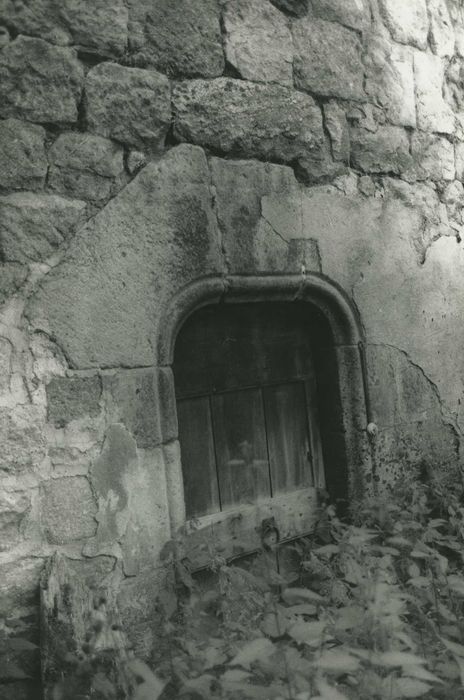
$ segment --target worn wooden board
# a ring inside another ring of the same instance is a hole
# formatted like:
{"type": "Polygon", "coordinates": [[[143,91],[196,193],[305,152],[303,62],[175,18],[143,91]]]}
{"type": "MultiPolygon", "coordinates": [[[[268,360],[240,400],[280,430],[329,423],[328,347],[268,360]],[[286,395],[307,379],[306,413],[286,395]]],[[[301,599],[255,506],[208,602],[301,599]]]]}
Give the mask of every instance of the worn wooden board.
{"type": "Polygon", "coordinates": [[[252,389],[244,391],[228,392],[212,397],[212,410],[218,477],[222,510],[234,505],[252,503],[261,498],[270,496],[269,464],[262,397],[260,389],[252,389]]]}
{"type": "Polygon", "coordinates": [[[272,493],[276,494],[290,492],[301,487],[313,485],[312,480],[311,460],[305,390],[303,382],[296,382],[265,387],[263,391],[268,439],[272,493]]]}
{"type": "Polygon", "coordinates": [[[279,532],[279,542],[288,541],[313,531],[318,515],[318,505],[316,488],[310,487],[287,494],[282,494],[272,498],[266,498],[253,505],[242,505],[223,512],[205,516],[197,520],[186,521],[185,551],[193,570],[204,568],[210,564],[214,556],[219,555],[227,559],[232,559],[246,553],[261,549],[261,526],[264,519],[274,518],[279,532]]]}

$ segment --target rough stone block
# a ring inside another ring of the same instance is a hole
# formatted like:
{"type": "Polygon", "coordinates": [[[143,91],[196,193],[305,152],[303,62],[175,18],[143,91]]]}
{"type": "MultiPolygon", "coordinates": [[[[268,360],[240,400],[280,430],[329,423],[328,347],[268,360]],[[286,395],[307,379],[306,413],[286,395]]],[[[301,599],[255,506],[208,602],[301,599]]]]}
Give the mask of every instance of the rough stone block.
{"type": "Polygon", "coordinates": [[[455,147],[455,160],[456,174],[456,178],[462,182],[464,182],[464,142],[456,142],[455,147]]]}
{"type": "Polygon", "coordinates": [[[152,368],[122,370],[103,376],[103,386],[107,405],[106,410],[113,423],[122,423],[135,439],[138,448],[152,448],[177,437],[177,416],[172,371],[167,368],[158,369],[152,368]]]}
{"type": "Polygon", "coordinates": [[[213,148],[222,152],[283,162],[290,162],[302,158],[320,149],[323,138],[321,112],[311,97],[278,85],[254,84],[228,78],[220,78],[213,81],[196,80],[177,84],[173,96],[175,113],[174,130],[178,138],[213,148]]]}
{"type": "Polygon", "coordinates": [[[200,77],[215,77],[222,74],[224,67],[224,61],[221,36],[219,7],[216,0],[172,0],[129,0],[129,44],[135,60],[141,65],[150,65],[171,76],[200,77]]]}
{"type": "Polygon", "coordinates": [[[346,99],[363,99],[363,68],[360,57],[361,45],[356,33],[337,24],[316,18],[305,17],[292,23],[292,29],[294,48],[294,68],[295,84],[298,88],[324,96],[340,97],[346,99]]]}
{"type": "Polygon", "coordinates": [[[112,422],[123,423],[135,440],[139,448],[146,448],[158,445],[162,442],[160,413],[162,409],[159,399],[157,380],[157,370],[152,368],[120,370],[115,374],[103,375],[103,386],[108,404],[107,410],[111,415],[112,422]]]}
{"type": "Polygon", "coordinates": [[[451,181],[455,179],[455,171],[454,148],[453,144],[446,138],[433,134],[416,131],[412,134],[411,141],[411,154],[413,162],[412,167],[404,174],[404,178],[408,180],[446,180],[451,181]]]}
{"type": "Polygon", "coordinates": [[[48,183],[50,188],[58,192],[69,196],[92,201],[98,203],[106,200],[118,189],[124,170],[123,149],[112,141],[96,135],[70,132],[59,136],[49,151],[49,158],[51,165],[48,177],[48,183]]]}
{"type": "Polygon", "coordinates": [[[335,161],[349,162],[350,154],[350,144],[349,129],[344,108],[334,100],[330,100],[323,105],[324,123],[330,137],[332,155],[335,161]]]}
{"type": "Polygon", "coordinates": [[[61,544],[85,539],[94,535],[97,527],[95,516],[97,512],[97,506],[88,480],[84,477],[77,476],[50,480],[42,483],[40,489],[40,521],[42,530],[48,542],[54,544],[61,544]]]}
{"type": "MultiPolygon", "coordinates": [[[[277,198],[283,198],[288,196],[298,188],[292,169],[283,166],[250,161],[236,161],[212,158],[211,163],[212,177],[216,190],[217,213],[223,236],[223,244],[230,271],[237,273],[256,272],[259,252],[256,243],[261,216],[261,201],[263,196],[274,193],[277,198]],[[235,192],[235,196],[230,198],[230,192],[235,192]]],[[[284,254],[281,263],[285,262],[287,245],[274,233],[272,240],[280,252],[283,244],[284,254]]],[[[301,230],[295,230],[295,237],[301,235],[301,230]]],[[[289,230],[288,235],[292,237],[293,231],[289,230]]],[[[294,220],[300,222],[300,218],[294,220]]]]}
{"type": "Polygon", "coordinates": [[[455,124],[454,115],[451,108],[445,101],[443,97],[444,65],[442,58],[427,53],[416,51],[414,55],[414,68],[416,88],[417,122],[419,128],[425,131],[431,131],[450,134],[454,132],[455,124]]]}
{"type": "Polygon", "coordinates": [[[78,107],[84,79],[83,67],[77,59],[76,53],[73,49],[54,46],[40,39],[32,38],[20,35],[3,49],[0,55],[0,73],[2,77],[0,84],[0,117],[17,117],[32,121],[61,123],[66,122],[76,122],[78,115],[78,107]]]}
{"type": "Polygon", "coordinates": [[[0,263],[0,304],[2,304],[22,286],[26,279],[28,274],[28,268],[25,264],[17,263],[0,263]]]}
{"type": "Polygon", "coordinates": [[[43,187],[47,170],[47,161],[44,148],[45,131],[42,127],[24,123],[16,119],[11,118],[0,122],[0,158],[2,165],[0,172],[0,187],[11,189],[26,189],[30,190],[39,189],[43,187]]]}
{"type": "Polygon", "coordinates": [[[351,141],[351,161],[354,166],[365,172],[376,173],[387,172],[399,174],[411,166],[411,158],[409,152],[409,137],[403,128],[392,126],[379,127],[377,132],[372,133],[363,129],[353,128],[350,133],[351,141]]]}
{"type": "Polygon", "coordinates": [[[269,3],[264,3],[260,0],[229,0],[225,6],[223,19],[225,30],[225,47],[226,57],[229,62],[240,74],[244,79],[268,82],[272,82],[293,86],[293,53],[292,38],[286,17],[269,3]]]}
{"type": "Polygon", "coordinates": [[[37,406],[21,405],[12,410],[10,408],[0,409],[0,440],[2,447],[0,454],[0,471],[19,474],[21,472],[34,471],[45,458],[47,450],[43,427],[43,413],[37,406]]]}
{"type": "Polygon", "coordinates": [[[427,38],[429,30],[429,21],[427,11],[426,0],[409,0],[406,2],[403,0],[380,0],[380,8],[385,22],[392,35],[393,39],[401,43],[414,45],[421,49],[425,49],[427,45],[427,38]]]}
{"type": "Polygon", "coordinates": [[[113,63],[100,63],[88,73],[85,84],[86,116],[89,130],[102,136],[109,137],[126,144],[139,148],[146,146],[153,148],[159,147],[162,143],[169,127],[171,115],[169,82],[166,77],[155,71],[124,67],[113,63]]]}
{"type": "Polygon", "coordinates": [[[66,258],[45,277],[28,314],[40,328],[44,318],[48,319],[47,325],[75,368],[150,366],[156,362],[154,355],[162,312],[178,290],[204,275],[220,274],[223,270],[220,239],[212,206],[210,174],[204,153],[200,148],[189,145],[181,145],[171,149],[161,158],[149,164],[78,233],[69,246],[66,258]]]}
{"type": "Polygon", "coordinates": [[[30,498],[25,492],[15,492],[9,493],[5,491],[0,496],[0,551],[8,548],[14,545],[18,540],[20,533],[20,524],[30,506],[30,498]]]}
{"type": "Polygon", "coordinates": [[[55,252],[58,247],[73,234],[76,229],[85,219],[86,204],[82,201],[65,199],[57,195],[35,194],[27,192],[17,193],[0,197],[0,248],[2,260],[14,262],[27,262],[42,261],[55,252]]]}
{"type": "Polygon", "coordinates": [[[388,121],[395,125],[415,127],[416,123],[415,88],[414,83],[413,50],[405,46],[395,45],[376,34],[370,40],[364,61],[366,68],[366,92],[375,99],[376,103],[384,109],[388,121]]]}
{"type": "Polygon", "coordinates": [[[446,206],[439,200],[438,195],[432,182],[416,182],[409,184],[403,180],[390,178],[385,180],[385,188],[387,196],[392,196],[398,199],[407,206],[418,223],[410,235],[419,262],[423,263],[429,247],[434,240],[438,240],[443,235],[449,235],[451,231],[449,227],[446,206]]]}
{"type": "Polygon", "coordinates": [[[455,46],[455,35],[447,4],[445,0],[428,0],[428,8],[430,20],[430,43],[435,54],[442,57],[449,57],[454,54],[455,46]]]}
{"type": "Polygon", "coordinates": [[[71,421],[82,417],[99,415],[100,409],[99,405],[102,389],[100,376],[81,377],[75,376],[73,377],[55,377],[47,384],[46,388],[48,411],[48,420],[61,428],[71,421]]]}
{"type": "Polygon", "coordinates": [[[72,0],[23,0],[19,3],[14,0],[3,0],[0,9],[0,20],[20,34],[39,37],[53,44],[65,45],[73,44],[102,55],[121,55],[126,49],[128,13],[123,0],[95,0],[91,3],[72,0]]]}
{"type": "Polygon", "coordinates": [[[337,22],[343,25],[354,29],[361,30],[370,22],[370,13],[368,3],[364,0],[310,0],[312,12],[316,16],[329,21],[337,22]]]}

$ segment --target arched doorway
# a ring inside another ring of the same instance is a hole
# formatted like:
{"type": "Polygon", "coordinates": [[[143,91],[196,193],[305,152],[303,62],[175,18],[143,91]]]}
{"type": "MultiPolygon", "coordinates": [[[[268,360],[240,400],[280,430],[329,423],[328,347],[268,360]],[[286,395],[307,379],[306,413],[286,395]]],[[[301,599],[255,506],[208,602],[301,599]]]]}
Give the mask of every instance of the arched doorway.
{"type": "Polygon", "coordinates": [[[182,459],[177,482],[183,484],[173,503],[178,525],[186,524],[195,566],[205,565],[208,556],[203,545],[205,536],[229,558],[260,548],[260,524],[273,518],[283,542],[311,531],[316,515],[318,490],[326,487],[334,499],[348,499],[360,494],[370,477],[370,463],[364,430],[366,423],[364,390],[358,344],[362,340],[356,314],[338,288],[316,274],[309,279],[296,277],[208,279],[185,290],[172,307],[167,323],[169,331],[160,344],[160,351],[174,371],[182,459]]]}

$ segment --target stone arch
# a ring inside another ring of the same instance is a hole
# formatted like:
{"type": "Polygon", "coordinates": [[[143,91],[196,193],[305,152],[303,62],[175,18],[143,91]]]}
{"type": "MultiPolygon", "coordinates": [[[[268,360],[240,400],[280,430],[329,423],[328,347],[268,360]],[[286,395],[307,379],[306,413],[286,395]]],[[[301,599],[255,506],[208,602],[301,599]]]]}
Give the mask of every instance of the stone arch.
{"type": "MultiPolygon", "coordinates": [[[[305,275],[270,275],[210,277],[193,282],[172,299],[161,322],[158,340],[158,356],[160,366],[171,367],[173,363],[175,342],[179,331],[189,316],[206,305],[258,302],[306,302],[321,312],[331,330],[333,341],[333,354],[335,358],[340,405],[341,430],[326,443],[330,455],[326,461],[328,469],[327,478],[333,485],[332,496],[352,502],[369,490],[373,480],[370,450],[365,428],[368,422],[369,399],[366,395],[361,348],[364,341],[362,326],[356,309],[341,288],[323,275],[310,273],[305,275]]],[[[179,453],[167,466],[176,473],[167,474],[167,482],[177,484],[169,496],[172,523],[176,526],[181,526],[185,520],[184,499],[180,457],[179,453]]]]}

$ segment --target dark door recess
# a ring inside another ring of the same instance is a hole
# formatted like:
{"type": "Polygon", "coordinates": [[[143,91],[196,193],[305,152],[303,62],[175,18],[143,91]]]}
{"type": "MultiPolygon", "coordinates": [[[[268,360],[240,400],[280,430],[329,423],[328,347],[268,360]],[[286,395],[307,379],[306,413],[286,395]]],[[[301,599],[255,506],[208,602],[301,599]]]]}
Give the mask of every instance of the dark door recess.
{"type": "MultiPolygon", "coordinates": [[[[228,557],[259,548],[259,526],[263,519],[274,517],[282,540],[288,540],[311,530],[315,516],[316,488],[324,487],[324,474],[317,405],[317,389],[313,358],[314,333],[307,310],[298,303],[223,304],[205,307],[196,312],[186,321],[177,338],[174,364],[187,526],[192,535],[192,546],[205,533],[228,557]]],[[[197,564],[203,565],[204,556],[197,552],[197,564]]]]}

